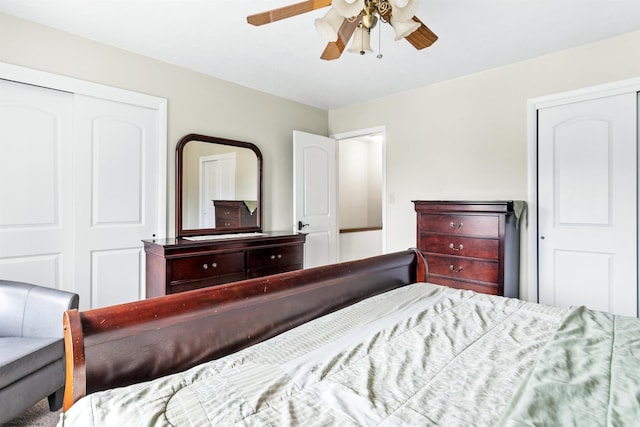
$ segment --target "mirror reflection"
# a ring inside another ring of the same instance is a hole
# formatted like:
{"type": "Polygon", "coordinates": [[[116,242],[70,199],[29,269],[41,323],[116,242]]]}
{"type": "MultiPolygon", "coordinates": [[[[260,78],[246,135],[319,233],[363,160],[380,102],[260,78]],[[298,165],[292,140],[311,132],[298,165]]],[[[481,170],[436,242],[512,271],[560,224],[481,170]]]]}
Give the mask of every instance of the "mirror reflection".
{"type": "Polygon", "coordinates": [[[252,144],[198,135],[188,135],[178,145],[177,162],[177,173],[180,192],[177,196],[177,206],[176,219],[181,218],[177,228],[178,237],[190,235],[259,230],[261,226],[260,197],[261,155],[258,149],[252,144]]]}

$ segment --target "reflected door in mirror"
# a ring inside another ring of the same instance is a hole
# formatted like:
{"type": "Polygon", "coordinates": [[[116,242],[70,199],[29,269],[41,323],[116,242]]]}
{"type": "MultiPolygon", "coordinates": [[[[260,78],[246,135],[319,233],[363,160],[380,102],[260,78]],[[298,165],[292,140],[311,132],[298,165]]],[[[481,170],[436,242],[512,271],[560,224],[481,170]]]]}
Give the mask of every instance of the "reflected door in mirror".
{"type": "Polygon", "coordinates": [[[205,156],[199,157],[199,186],[200,190],[198,206],[199,217],[199,226],[193,228],[214,228],[221,225],[216,219],[216,214],[213,201],[218,200],[235,200],[235,192],[236,158],[235,153],[228,153],[226,154],[205,156]]]}

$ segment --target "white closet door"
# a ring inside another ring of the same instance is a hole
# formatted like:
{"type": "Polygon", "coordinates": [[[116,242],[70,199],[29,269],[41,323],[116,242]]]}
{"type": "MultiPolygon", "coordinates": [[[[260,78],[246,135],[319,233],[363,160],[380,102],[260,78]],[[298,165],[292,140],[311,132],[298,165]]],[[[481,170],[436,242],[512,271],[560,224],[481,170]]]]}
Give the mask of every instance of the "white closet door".
{"type": "Polygon", "coordinates": [[[144,294],[144,263],[142,239],[150,239],[157,230],[158,177],[159,157],[157,111],[148,108],[83,96],[75,96],[75,121],[74,164],[76,208],[75,234],[76,238],[75,262],[76,289],[87,306],[97,307],[140,299],[144,294]]]}
{"type": "Polygon", "coordinates": [[[541,303],[559,306],[582,305],[611,313],[635,316],[637,312],[637,193],[637,174],[636,93],[615,96],[541,109],[538,114],[538,190],[539,299],[541,303]]]}
{"type": "Polygon", "coordinates": [[[59,289],[73,290],[73,257],[69,256],[73,249],[73,206],[71,176],[72,147],[67,142],[72,140],[73,94],[40,87],[0,80],[0,278],[28,282],[59,289]]]}

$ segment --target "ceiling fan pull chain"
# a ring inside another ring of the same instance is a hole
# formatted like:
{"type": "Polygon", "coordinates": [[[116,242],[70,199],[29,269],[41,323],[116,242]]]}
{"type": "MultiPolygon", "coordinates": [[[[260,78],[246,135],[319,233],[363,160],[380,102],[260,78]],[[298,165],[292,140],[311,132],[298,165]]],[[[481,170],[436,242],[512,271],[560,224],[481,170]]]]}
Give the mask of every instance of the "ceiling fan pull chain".
{"type": "Polygon", "coordinates": [[[380,25],[378,31],[378,36],[379,34],[378,41],[378,52],[377,59],[381,59],[383,58],[383,54],[381,52],[381,37],[382,25],[380,25]]]}

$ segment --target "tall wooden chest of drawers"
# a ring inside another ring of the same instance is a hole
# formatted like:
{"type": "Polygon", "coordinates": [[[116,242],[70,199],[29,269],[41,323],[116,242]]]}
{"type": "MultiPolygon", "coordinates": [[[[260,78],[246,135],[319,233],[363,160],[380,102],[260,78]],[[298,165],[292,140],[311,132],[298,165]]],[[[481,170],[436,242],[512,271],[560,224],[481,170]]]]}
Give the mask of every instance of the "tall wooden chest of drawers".
{"type": "Polygon", "coordinates": [[[417,247],[424,254],[428,264],[428,279],[431,283],[472,290],[485,293],[517,298],[519,294],[519,237],[518,220],[524,202],[505,201],[491,202],[463,201],[413,201],[417,215],[417,247]]]}

